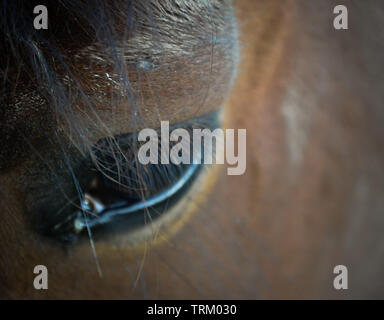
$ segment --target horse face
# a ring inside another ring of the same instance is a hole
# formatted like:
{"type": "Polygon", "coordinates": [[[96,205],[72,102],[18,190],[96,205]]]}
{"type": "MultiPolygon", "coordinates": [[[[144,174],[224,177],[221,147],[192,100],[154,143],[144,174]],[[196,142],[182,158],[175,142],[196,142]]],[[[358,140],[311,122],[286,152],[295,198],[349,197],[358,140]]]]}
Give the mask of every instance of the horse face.
{"type": "MultiPolygon", "coordinates": [[[[380,107],[380,40],[370,35],[370,23],[381,27],[383,17],[377,13],[372,16],[373,1],[363,6],[347,3],[354,27],[340,32],[332,29],[333,5],[330,0],[321,3],[239,0],[233,9],[231,1],[197,1],[196,5],[185,2],[160,1],[109,3],[102,7],[75,7],[49,9],[51,31],[38,34],[17,29],[23,40],[3,61],[4,87],[2,101],[2,149],[0,155],[0,190],[1,196],[0,249],[2,253],[0,283],[3,297],[62,298],[266,298],[373,297],[382,296],[382,288],[373,281],[382,275],[381,192],[383,188],[380,107]],[[88,233],[73,241],[73,232],[53,232],[54,226],[63,225],[79,205],[83,190],[91,188],[101,173],[120,192],[124,175],[120,170],[131,163],[114,160],[111,168],[99,154],[127,159],[121,144],[143,128],[158,128],[161,120],[169,120],[174,127],[199,126],[208,127],[213,123],[205,116],[219,111],[220,126],[247,129],[247,170],[243,176],[228,176],[219,164],[203,170],[172,207],[162,209],[159,219],[150,219],[130,230],[88,233]],[[334,266],[345,264],[354,287],[341,293],[333,288],[334,266]],[[49,290],[34,290],[35,265],[46,265],[49,271],[49,290]],[[108,148],[101,148],[100,141],[107,142],[108,148]],[[233,85],[233,93],[226,99],[233,85]]],[[[18,17],[16,8],[8,10],[18,17]]],[[[3,45],[11,45],[8,37],[3,45]]]]}

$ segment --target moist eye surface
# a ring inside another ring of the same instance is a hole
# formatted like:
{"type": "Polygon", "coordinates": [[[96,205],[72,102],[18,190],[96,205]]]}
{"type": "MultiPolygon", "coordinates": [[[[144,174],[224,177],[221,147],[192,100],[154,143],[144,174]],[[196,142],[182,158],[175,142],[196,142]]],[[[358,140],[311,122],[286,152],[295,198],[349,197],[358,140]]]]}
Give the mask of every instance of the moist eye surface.
{"type": "MultiPolygon", "coordinates": [[[[171,162],[167,164],[142,164],[138,161],[137,154],[139,146],[136,134],[128,134],[109,138],[102,139],[94,145],[91,155],[92,168],[88,170],[88,183],[81,186],[81,191],[76,199],[59,213],[53,214],[57,217],[44,227],[43,233],[60,240],[73,242],[79,239],[91,229],[94,235],[115,232],[130,232],[156,219],[164,214],[183,197],[195,180],[204,169],[203,153],[199,155],[200,159],[192,159],[191,164],[175,164],[171,162]]],[[[181,128],[191,132],[194,128],[208,128],[212,130],[218,127],[218,111],[170,127],[170,130],[181,128]]]]}

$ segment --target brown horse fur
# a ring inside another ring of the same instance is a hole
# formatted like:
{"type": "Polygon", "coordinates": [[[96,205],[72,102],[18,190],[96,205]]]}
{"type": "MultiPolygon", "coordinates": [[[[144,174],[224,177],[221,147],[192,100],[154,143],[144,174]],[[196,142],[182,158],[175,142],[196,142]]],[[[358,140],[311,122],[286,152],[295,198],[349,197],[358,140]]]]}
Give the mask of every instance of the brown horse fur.
{"type": "MultiPolygon", "coordinates": [[[[349,11],[349,29],[336,31],[333,27],[333,1],[237,0],[234,17],[230,1],[206,1],[163,0],[159,1],[127,1],[127,7],[119,3],[118,10],[108,0],[103,6],[79,10],[74,4],[87,7],[83,2],[68,2],[68,7],[49,10],[51,31],[26,32],[32,23],[27,17],[25,29],[10,28],[4,42],[8,49],[2,62],[3,87],[1,116],[0,187],[0,295],[5,298],[360,298],[383,297],[384,244],[382,233],[384,222],[382,213],[384,188],[383,119],[383,40],[380,31],[384,26],[384,7],[381,1],[343,1],[349,11]],[[224,170],[219,170],[219,183],[212,187],[213,174],[206,176],[175,210],[196,213],[187,223],[179,216],[177,235],[167,228],[160,245],[153,247],[145,241],[140,249],[134,249],[120,236],[95,242],[97,257],[103,276],[98,273],[89,242],[65,247],[38,235],[30,225],[26,212],[39,200],[48,207],[67,201],[56,197],[74,187],[66,163],[69,161],[80,182],[87,179],[76,169],[81,158],[99,138],[156,126],[162,118],[177,123],[219,108],[230,90],[238,61],[237,38],[241,44],[239,75],[233,92],[227,102],[226,125],[233,128],[247,128],[247,172],[242,176],[227,177],[224,170]],[[347,265],[349,272],[349,290],[336,291],[333,287],[333,267],[340,264],[347,265]],[[33,267],[39,264],[47,265],[49,272],[49,290],[33,289],[33,267]],[[11,32],[19,32],[26,37],[17,37],[11,32]],[[121,12],[130,12],[129,19],[121,12]]],[[[13,21],[13,26],[33,10],[27,6],[13,21]]]]}

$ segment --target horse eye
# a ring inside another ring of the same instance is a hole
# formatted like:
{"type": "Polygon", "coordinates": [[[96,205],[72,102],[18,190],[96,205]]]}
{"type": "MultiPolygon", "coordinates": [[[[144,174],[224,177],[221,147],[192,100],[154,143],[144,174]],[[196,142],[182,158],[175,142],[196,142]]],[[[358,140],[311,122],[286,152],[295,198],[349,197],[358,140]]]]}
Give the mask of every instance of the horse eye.
{"type": "MultiPolygon", "coordinates": [[[[102,235],[106,233],[130,232],[157,219],[168,212],[186,193],[204,168],[202,159],[203,155],[198,155],[199,159],[192,159],[191,164],[175,164],[171,162],[167,164],[141,164],[138,160],[137,152],[139,147],[136,133],[109,138],[100,139],[92,148],[92,158],[93,168],[88,172],[92,177],[87,179],[88,185],[82,186],[79,195],[79,199],[66,209],[55,215],[56,219],[44,228],[46,234],[65,241],[75,241],[92,231],[93,235],[102,235]]],[[[218,127],[218,112],[214,112],[204,116],[178,124],[174,128],[183,128],[190,132],[196,127],[213,129],[218,127]]],[[[159,158],[162,156],[159,151],[159,158]]]]}
{"type": "MultiPolygon", "coordinates": [[[[113,200],[105,202],[95,197],[90,193],[86,193],[81,203],[81,207],[74,221],[75,232],[79,232],[87,228],[101,228],[114,223],[118,224],[128,222],[132,228],[134,216],[138,220],[145,220],[146,211],[151,213],[152,219],[156,213],[163,212],[165,205],[169,205],[171,201],[181,197],[201,169],[201,165],[197,164],[190,164],[185,168],[183,173],[176,181],[163,191],[145,198],[129,199],[116,194],[112,195],[113,200]]],[[[109,194],[106,189],[104,195],[109,194]]]]}

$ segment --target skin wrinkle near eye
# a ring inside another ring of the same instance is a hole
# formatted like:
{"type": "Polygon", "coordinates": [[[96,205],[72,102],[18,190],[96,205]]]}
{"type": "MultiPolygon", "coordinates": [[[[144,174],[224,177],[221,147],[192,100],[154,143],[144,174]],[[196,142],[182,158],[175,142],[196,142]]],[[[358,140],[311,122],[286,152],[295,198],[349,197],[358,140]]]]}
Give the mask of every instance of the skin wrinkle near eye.
{"type": "MultiPolygon", "coordinates": [[[[17,102],[24,111],[27,104],[41,112],[46,108],[51,108],[56,120],[44,121],[52,124],[52,129],[62,136],[61,140],[75,145],[84,157],[90,150],[90,146],[101,137],[110,136],[151,125],[156,126],[162,118],[170,117],[170,124],[219,108],[233,81],[237,52],[236,28],[230,2],[210,2],[198,1],[192,4],[186,4],[170,1],[160,2],[147,2],[133,2],[131,10],[134,23],[127,27],[121,21],[121,16],[115,16],[111,23],[103,25],[97,20],[98,32],[96,38],[90,37],[96,24],[92,17],[77,17],[81,20],[90,23],[85,28],[89,34],[83,37],[79,34],[79,41],[67,48],[62,45],[68,43],[67,35],[63,32],[56,34],[56,40],[50,43],[41,35],[28,30],[27,51],[13,54],[20,57],[29,73],[22,73],[17,82],[18,88],[28,83],[30,100],[25,101],[17,95],[7,98],[9,103],[17,102]],[[143,58],[150,57],[154,69],[137,71],[137,63],[143,58]],[[207,14],[201,16],[201,9],[206,9],[207,14]],[[138,99],[137,94],[142,96],[144,100],[138,99]],[[227,41],[218,41],[214,39],[227,39],[227,41]]],[[[37,152],[44,152],[43,142],[36,140],[28,134],[21,134],[21,140],[25,137],[32,138],[29,142],[37,152]]],[[[56,16],[53,11],[54,18],[59,22],[64,19],[73,20],[66,12],[56,16]]],[[[35,158],[30,151],[17,159],[24,162],[35,158]]],[[[15,79],[11,76],[7,79],[7,85],[14,91],[15,79]]],[[[101,8],[93,8],[96,16],[105,10],[113,10],[107,7],[101,8]]],[[[37,126],[36,119],[32,116],[28,122],[29,127],[37,126]]],[[[10,28],[4,31],[7,36],[17,39],[10,28]]],[[[18,122],[17,132],[23,132],[25,125],[18,122]]],[[[17,16],[18,10],[6,16],[17,16]]],[[[50,145],[55,143],[51,138],[47,137],[50,145]]],[[[89,7],[84,13],[93,12],[89,7]]],[[[67,22],[68,28],[72,28],[67,22]]]]}
{"type": "MultiPolygon", "coordinates": [[[[199,101],[200,91],[205,95],[205,88],[211,86],[212,83],[205,84],[200,82],[207,77],[200,71],[196,73],[198,67],[204,70],[201,65],[205,65],[208,73],[219,68],[225,67],[221,74],[229,74],[224,70],[231,67],[231,60],[220,58],[211,60],[211,49],[209,45],[205,45],[203,39],[198,36],[198,32],[209,33],[209,27],[199,31],[194,29],[188,40],[178,43],[173,40],[174,35],[177,31],[172,24],[172,30],[168,30],[168,23],[166,18],[162,18],[155,29],[159,34],[150,31],[151,36],[147,37],[145,29],[137,31],[129,40],[127,48],[115,42],[115,56],[124,58],[129,69],[131,59],[134,63],[144,51],[146,56],[151,56],[151,60],[160,67],[158,72],[143,75],[148,79],[143,82],[138,79],[139,74],[133,68],[128,80],[130,84],[135,102],[134,108],[141,114],[141,119],[153,119],[152,115],[144,111],[153,109],[153,105],[162,114],[172,114],[169,107],[173,105],[178,109],[182,108],[185,114],[188,108],[193,108],[205,101],[199,101]],[[157,101],[158,97],[156,93],[160,91],[167,101],[167,105],[157,101]],[[141,102],[134,95],[135,90],[139,90],[145,99],[141,102]],[[145,109],[141,110],[139,103],[144,103],[145,109]],[[145,90],[148,82],[150,91],[145,90]],[[212,63],[220,63],[216,68],[212,63]],[[166,94],[168,87],[173,89],[166,94]],[[161,32],[164,24],[165,33],[161,32]],[[162,83],[169,84],[163,88],[162,83]],[[184,79],[179,77],[184,74],[184,79]],[[187,53],[188,57],[183,58],[187,53]],[[175,77],[176,70],[178,75],[175,77]],[[195,79],[199,81],[194,83],[195,79]],[[184,103],[189,100],[188,104],[184,103]]],[[[216,53],[222,55],[227,52],[231,52],[229,45],[225,46],[219,46],[214,49],[216,53]]],[[[125,95],[125,88],[120,88],[120,93],[125,95]]],[[[182,39],[187,37],[185,33],[178,36],[182,39]]],[[[99,53],[106,52],[101,48],[97,48],[99,53]]],[[[221,85],[227,81],[217,81],[221,85]]],[[[140,127],[140,123],[135,123],[135,127],[140,127]]],[[[156,126],[145,123],[143,126],[156,126]]],[[[224,32],[231,36],[225,28],[224,32]]],[[[188,11],[188,16],[194,16],[188,11]]],[[[120,79],[115,76],[115,82],[120,79]]],[[[123,103],[120,108],[126,108],[123,103]]],[[[212,82],[211,76],[208,81],[212,82]]]]}
{"type": "MultiPolygon", "coordinates": [[[[205,61],[197,57],[188,58],[191,62],[189,67],[183,59],[175,57],[163,58],[161,63],[155,61],[150,63],[152,67],[153,63],[156,67],[152,71],[145,70],[143,75],[137,71],[137,63],[132,67],[130,75],[130,82],[132,86],[130,94],[135,95],[140,94],[141,99],[133,98],[135,102],[135,109],[140,115],[140,119],[151,119],[155,118],[151,115],[154,111],[162,113],[173,114],[169,109],[174,109],[177,114],[185,113],[187,118],[196,110],[196,106],[209,103],[206,107],[202,109],[206,111],[211,110],[209,104],[220,105],[217,95],[207,100],[200,96],[199,90],[205,96],[206,88],[213,85],[213,89],[224,90],[217,87],[232,81],[226,78],[228,73],[223,70],[224,79],[221,75],[214,80],[207,86],[201,79],[207,78],[204,73],[196,74],[196,69],[198,64],[209,65],[210,61],[205,61]],[[158,93],[162,90],[162,96],[169,101],[167,105],[162,104],[162,101],[158,101],[158,93]],[[170,89],[162,88],[164,83],[167,83],[170,89]],[[198,101],[203,98],[204,102],[198,101]],[[195,59],[197,64],[192,60],[195,59]]],[[[98,91],[107,92],[111,90],[118,93],[122,98],[126,95],[125,88],[121,86],[118,77],[109,71],[104,85],[101,77],[94,75],[98,91]],[[102,91],[103,87],[110,88],[102,91]]],[[[129,106],[122,100],[113,106],[120,114],[124,114],[129,106]]],[[[135,120],[135,128],[150,126],[154,127],[157,121],[150,125],[147,120],[142,123],[135,120]]],[[[110,112],[109,107],[98,105],[96,108],[100,114],[110,112]]],[[[127,129],[132,119],[128,112],[127,116],[123,117],[122,122],[127,123],[127,129]]],[[[221,66],[211,65],[207,72],[211,73],[211,69],[217,72],[221,66]]],[[[101,100],[110,98],[108,96],[99,98],[101,100]]],[[[219,59],[222,65],[223,60],[219,59]]],[[[175,122],[172,118],[170,122],[175,122]]]]}
{"type": "MultiPolygon", "coordinates": [[[[36,86],[37,94],[57,111],[58,130],[66,133],[71,141],[84,153],[100,138],[137,130],[143,127],[156,127],[160,120],[169,118],[171,124],[215,109],[220,105],[233,83],[237,56],[237,34],[230,1],[195,2],[190,4],[174,1],[132,1],[128,9],[131,13],[132,20],[126,25],[127,18],[119,15],[113,17],[112,22],[99,25],[103,20],[93,20],[98,16],[106,15],[103,11],[113,10],[115,3],[109,3],[103,8],[94,8],[94,18],[86,14],[93,11],[84,4],[77,9],[75,4],[68,4],[69,11],[76,7],[74,27],[69,24],[73,19],[64,12],[54,17],[59,22],[66,19],[68,28],[76,28],[83,20],[90,24],[83,26],[89,35],[78,35],[79,40],[67,48],[63,45],[67,35],[61,31],[56,35],[57,49],[54,43],[49,43],[40,37],[31,43],[32,53],[44,58],[46,60],[34,62],[33,71],[42,85],[46,82],[43,78],[49,75],[50,94],[44,86],[36,86]],[[150,57],[153,68],[136,68],[142,58],[150,57]],[[48,74],[53,71],[49,55],[55,59],[55,75],[48,74]],[[97,27],[96,41],[90,36],[97,27]],[[81,7],[84,16],[76,17],[81,7]],[[40,74],[39,68],[46,70],[47,75],[40,74]],[[111,114],[119,114],[119,122],[114,118],[111,114]],[[208,15],[200,16],[204,8],[208,15]],[[93,43],[84,46],[88,41],[93,43]]],[[[19,54],[25,61],[25,68],[29,65],[28,54],[19,54]]],[[[18,84],[22,84],[33,79],[20,77],[18,84]]],[[[36,105],[33,101],[26,101],[21,107],[27,104],[36,105]]],[[[33,117],[29,122],[33,126],[35,122],[33,117]]],[[[13,85],[13,79],[9,77],[9,83],[13,85]]],[[[9,28],[5,33],[13,33],[9,28]]]]}

